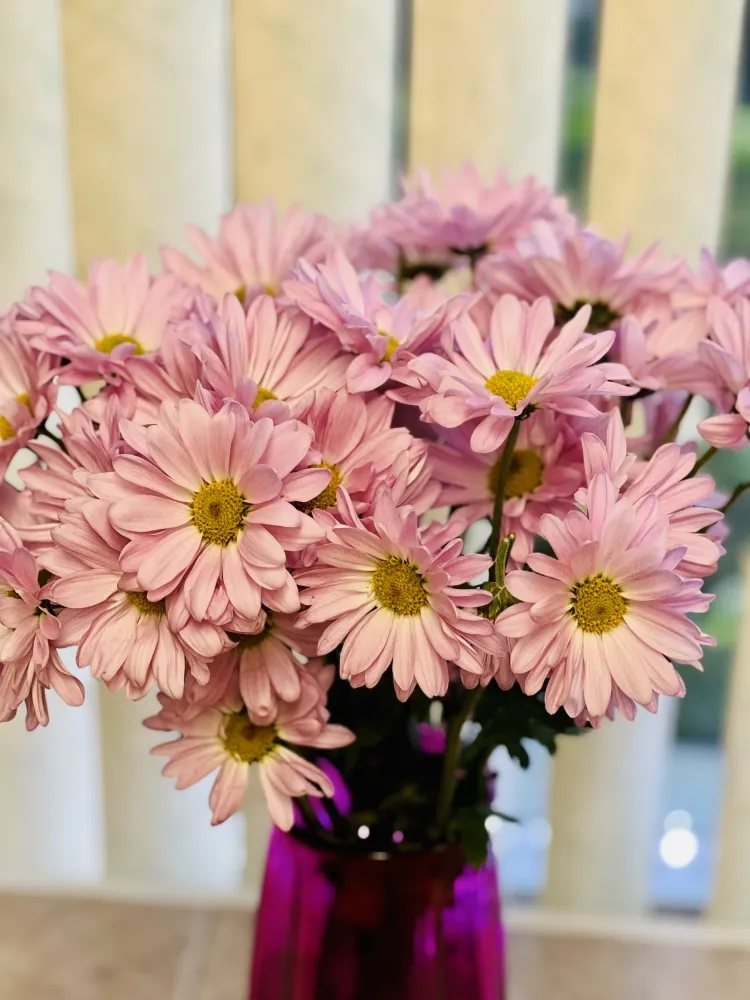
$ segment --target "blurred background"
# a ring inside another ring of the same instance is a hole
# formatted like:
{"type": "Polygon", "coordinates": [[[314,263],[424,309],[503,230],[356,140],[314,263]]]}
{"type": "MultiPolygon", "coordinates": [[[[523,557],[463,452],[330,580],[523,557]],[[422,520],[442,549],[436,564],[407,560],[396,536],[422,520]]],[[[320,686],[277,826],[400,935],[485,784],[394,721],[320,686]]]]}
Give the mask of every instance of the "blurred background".
{"type": "MultiPolygon", "coordinates": [[[[343,221],[363,221],[370,206],[396,193],[399,172],[424,166],[435,171],[474,160],[488,179],[501,167],[516,181],[530,171],[568,196],[574,208],[613,238],[630,233],[635,250],[658,240],[696,265],[703,246],[725,259],[746,254],[750,239],[750,65],[745,44],[750,18],[739,0],[346,0],[1,0],[0,19],[0,309],[53,268],[85,274],[89,259],[147,251],[155,267],[162,242],[184,246],[184,224],[193,221],[214,232],[218,216],[235,201],[273,197],[281,207],[297,202],[343,221]]],[[[704,627],[720,641],[704,658],[705,673],[686,672],[688,699],[660,713],[564,744],[554,764],[532,746],[528,772],[497,756],[499,804],[520,823],[489,820],[506,898],[571,911],[641,918],[660,911],[700,913],[750,926],[750,735],[744,733],[743,707],[750,702],[750,602],[741,581],[750,507],[742,500],[731,511],[732,543],[715,581],[716,601],[704,627]]],[[[176,794],[147,753],[153,739],[138,726],[151,709],[90,688],[83,710],[54,704],[50,729],[27,737],[21,723],[0,727],[0,886],[150,896],[204,893],[244,899],[255,897],[268,827],[256,789],[244,814],[217,830],[209,828],[205,785],[176,794]]],[[[721,487],[750,477],[750,455],[722,455],[711,465],[721,487]]]]}

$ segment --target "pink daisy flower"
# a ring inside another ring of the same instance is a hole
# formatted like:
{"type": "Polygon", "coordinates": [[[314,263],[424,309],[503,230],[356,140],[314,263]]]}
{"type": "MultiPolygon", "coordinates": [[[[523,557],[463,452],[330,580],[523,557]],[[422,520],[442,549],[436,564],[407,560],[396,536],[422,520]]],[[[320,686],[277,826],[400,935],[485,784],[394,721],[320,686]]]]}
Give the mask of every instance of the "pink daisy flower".
{"type": "Polygon", "coordinates": [[[331,480],[324,490],[302,508],[309,512],[335,507],[339,485],[355,497],[376,482],[380,482],[384,473],[392,467],[395,457],[410,447],[412,439],[407,429],[391,427],[395,404],[382,395],[366,401],[362,396],[322,389],[316,393],[313,400],[299,418],[314,431],[313,450],[316,460],[315,465],[331,470],[331,480]]]}
{"type": "Polygon", "coordinates": [[[371,520],[360,521],[343,489],[338,504],[348,506],[348,523],[329,532],[330,543],[318,547],[318,567],[297,573],[297,581],[306,588],[300,600],[309,607],[298,617],[298,626],[331,621],[319,640],[318,653],[324,655],[343,642],[340,659],[340,676],[372,688],[391,664],[397,695],[405,700],[417,684],[430,697],[445,694],[449,680],[448,662],[454,662],[467,671],[482,674],[482,655],[497,648],[493,623],[463,609],[490,603],[490,593],[460,587],[488,568],[491,560],[485,556],[460,556],[462,543],[459,538],[437,551],[427,547],[421,538],[413,508],[397,508],[386,489],[379,494],[371,520]]]}
{"type": "Polygon", "coordinates": [[[160,730],[166,726],[160,717],[168,713],[167,727],[181,733],[177,739],[155,747],[152,752],[168,758],[162,774],[176,778],[176,787],[182,790],[218,770],[209,798],[215,826],[240,810],[245,796],[250,766],[257,764],[267,805],[274,822],[285,831],[294,825],[293,799],[300,796],[333,797],[334,787],[330,778],[319,768],[292,750],[294,746],[330,749],[347,745],[355,739],[354,734],[344,727],[327,723],[327,713],[321,706],[321,691],[314,685],[303,685],[301,697],[294,703],[280,702],[276,719],[267,725],[257,725],[250,720],[237,688],[234,683],[218,705],[180,717],[178,705],[161,696],[162,712],[146,724],[160,730]]]}
{"type": "MultiPolygon", "coordinates": [[[[582,482],[580,451],[567,440],[559,417],[550,411],[539,410],[522,423],[512,458],[505,493],[501,537],[515,533],[514,559],[521,564],[533,547],[534,535],[538,533],[541,515],[549,512],[563,517],[571,507],[573,495],[582,482]]],[[[473,520],[492,516],[497,488],[502,449],[480,454],[473,451],[470,445],[470,431],[462,428],[446,433],[446,443],[429,444],[433,475],[443,486],[435,506],[470,506],[473,520]]]]}
{"type": "Polygon", "coordinates": [[[293,703],[300,698],[303,681],[310,668],[306,661],[315,656],[320,629],[300,630],[294,627],[296,616],[268,612],[262,629],[253,635],[230,632],[228,636],[238,644],[212,665],[212,669],[226,669],[231,664],[230,671],[238,671],[240,694],[252,722],[258,725],[267,725],[277,717],[280,702],[293,703]]]}
{"type": "Polygon", "coordinates": [[[507,254],[483,261],[481,274],[496,294],[512,293],[530,302],[544,296],[552,300],[557,324],[564,324],[574,317],[584,305],[592,306],[587,329],[596,332],[612,329],[623,316],[636,315],[645,321],[669,309],[670,294],[684,265],[679,259],[666,263],[658,262],[658,248],[653,246],[635,258],[626,259],[627,240],[616,243],[587,230],[564,233],[549,226],[538,228],[534,238],[526,239],[523,253],[507,254]]]}
{"type": "Polygon", "coordinates": [[[320,388],[339,389],[343,384],[349,360],[334,337],[312,330],[310,322],[304,315],[280,310],[269,296],[256,297],[246,314],[234,296],[224,297],[209,328],[209,339],[194,338],[194,349],[202,364],[201,380],[220,398],[236,398],[259,416],[288,417],[290,408],[295,413],[309,401],[311,393],[320,388]]]}
{"type": "Polygon", "coordinates": [[[306,212],[296,205],[279,217],[271,200],[259,205],[239,204],[220,218],[218,238],[212,239],[199,226],[189,226],[187,230],[188,239],[203,260],[204,264],[198,264],[177,249],[166,247],[162,249],[163,266],[189,284],[197,286],[219,302],[228,293],[234,295],[246,305],[260,294],[276,295],[285,279],[301,257],[314,262],[322,257],[332,236],[331,225],[323,216],[306,212]]]}
{"type": "Polygon", "coordinates": [[[717,298],[734,307],[750,296],[750,260],[736,259],[722,267],[708,250],[701,251],[698,269],[693,272],[684,264],[681,281],[672,294],[672,306],[683,319],[682,332],[684,345],[695,347],[710,334],[712,323],[709,313],[709,306],[712,299],[717,298]]]}
{"type": "Polygon", "coordinates": [[[145,255],[139,254],[123,264],[111,259],[91,264],[88,286],[62,273],[52,272],[48,286],[31,290],[31,307],[20,306],[18,327],[37,349],[63,358],[71,362],[58,372],[60,383],[76,385],[99,378],[116,383],[129,377],[128,360],[138,356],[154,357],[160,349],[165,329],[170,322],[184,317],[191,305],[192,293],[173,274],[153,278],[149,275],[145,255]]]}
{"type": "Polygon", "coordinates": [[[39,584],[39,567],[34,557],[23,545],[19,536],[8,522],[0,517],[0,722],[12,719],[22,703],[26,702],[26,726],[30,731],[49,722],[45,692],[51,687],[67,705],[78,706],[85,700],[82,684],[67,671],[59,657],[58,647],[62,645],[59,620],[51,614],[47,602],[50,592],[39,584]]]}
{"type": "Polygon", "coordinates": [[[53,369],[52,360],[48,355],[39,355],[33,351],[25,339],[12,330],[0,325],[0,479],[4,474],[13,455],[21,448],[27,445],[37,428],[50,413],[56,399],[56,389],[49,381],[49,375],[53,369]]]}
{"type": "Polygon", "coordinates": [[[668,519],[660,512],[658,500],[651,496],[637,506],[627,498],[617,498],[615,488],[606,473],[596,474],[587,492],[587,515],[574,510],[563,520],[548,514],[542,518],[542,533],[554,550],[554,557],[535,552],[527,557],[531,571],[512,571],[506,577],[507,588],[520,602],[498,616],[498,630],[516,641],[511,656],[512,671],[521,678],[526,693],[537,693],[546,681],[545,704],[551,713],[562,707],[574,718],[585,710],[594,718],[605,714],[616,690],[639,705],[650,706],[655,695],[680,696],[685,689],[671,661],[698,665],[703,645],[711,641],[686,617],[686,613],[705,610],[710,599],[699,592],[700,581],[685,581],[674,571],[684,552],[668,548],[668,519]]]}
{"type": "Polygon", "coordinates": [[[517,184],[510,184],[500,171],[489,185],[485,183],[474,165],[467,164],[454,174],[444,170],[439,183],[435,183],[425,170],[403,180],[404,195],[401,200],[378,207],[371,215],[371,231],[373,238],[390,241],[409,258],[443,258],[461,254],[470,256],[497,250],[509,245],[518,235],[529,230],[533,222],[541,218],[556,219],[564,210],[564,203],[530,176],[517,184]]]}
{"type": "Polygon", "coordinates": [[[119,558],[122,571],[136,575],[138,588],[156,603],[179,589],[188,612],[196,621],[219,620],[229,604],[243,617],[253,621],[260,614],[261,603],[274,610],[293,613],[300,606],[296,584],[286,568],[286,552],[299,550],[322,537],[322,530],[293,504],[303,504],[321,492],[331,478],[328,469],[298,469],[309,451],[313,432],[294,419],[275,425],[266,417],[253,422],[245,409],[232,402],[213,415],[196,402],[185,399],[177,404],[163,404],[156,424],[145,428],[122,420],[121,431],[135,453],[114,458],[114,472],[91,477],[88,485],[101,497],[110,501],[109,517],[114,528],[131,539],[119,558]]]}
{"type": "Polygon", "coordinates": [[[531,408],[547,408],[572,415],[595,417],[599,412],[586,397],[604,393],[629,394],[636,391],[609,380],[629,378],[625,367],[599,361],[610,348],[616,335],[611,331],[595,334],[585,333],[591,309],[586,305],[550,340],[555,324],[550,299],[540,299],[530,305],[510,295],[503,295],[491,312],[489,336],[485,341],[475,323],[465,314],[452,325],[453,344],[445,349],[446,357],[426,353],[409,365],[426,383],[420,404],[424,417],[445,427],[452,428],[481,417],[471,436],[471,448],[478,452],[493,452],[504,443],[515,419],[531,408]]]}
{"type": "Polygon", "coordinates": [[[645,329],[635,316],[626,316],[620,321],[615,350],[616,357],[629,371],[633,383],[643,390],[656,391],[667,389],[687,391],[695,394],[712,395],[715,391],[715,380],[708,374],[697,350],[686,346],[689,342],[686,338],[685,317],[675,318],[668,314],[649,323],[645,329]]]}
{"type": "Polygon", "coordinates": [[[402,297],[393,305],[383,299],[383,289],[371,274],[361,280],[343,252],[337,248],[324,264],[315,267],[302,260],[291,279],[284,284],[284,292],[301,310],[336,333],[345,349],[358,356],[348,365],[346,386],[352,393],[375,390],[392,378],[408,377],[408,362],[421,352],[435,346],[443,330],[465,307],[461,297],[429,301],[420,287],[402,297]]]}
{"type": "Polygon", "coordinates": [[[21,470],[20,475],[29,497],[31,510],[41,523],[47,525],[47,538],[51,526],[56,524],[68,500],[75,497],[84,498],[91,495],[86,485],[87,475],[111,471],[113,458],[123,446],[119,430],[120,408],[118,398],[109,398],[101,409],[99,422],[95,424],[87,410],[79,407],[69,414],[60,413],[60,428],[65,451],[43,439],[30,442],[29,447],[37,457],[36,463],[21,470]]]}
{"type": "Polygon", "coordinates": [[[714,298],[708,304],[707,315],[710,326],[710,338],[701,342],[698,348],[700,359],[714,378],[717,388],[715,399],[719,413],[700,422],[697,429],[710,445],[719,448],[741,448],[747,444],[750,419],[750,301],[742,298],[734,309],[722,299],[714,298]]]}
{"type": "MultiPolygon", "coordinates": [[[[706,533],[706,529],[722,520],[723,513],[707,505],[716,490],[712,476],[693,474],[696,458],[695,450],[672,443],[661,445],[648,461],[636,461],[635,456],[628,454],[626,437],[620,413],[616,410],[608,414],[605,439],[590,433],[581,435],[587,483],[591,483],[598,473],[605,472],[618,490],[639,509],[641,502],[654,497],[658,500],[659,510],[668,520],[667,546],[670,550],[682,549],[684,554],[674,570],[683,576],[704,578],[715,571],[722,549],[719,541],[706,533]]],[[[581,490],[575,498],[582,503],[586,502],[587,490],[581,490]]]]}
{"type": "Polygon", "coordinates": [[[59,578],[51,584],[51,599],[64,608],[59,617],[64,645],[77,645],[77,662],[80,667],[90,666],[92,675],[109,683],[119,674],[123,674],[130,698],[143,697],[154,683],[174,699],[182,697],[186,670],[205,684],[209,675],[208,662],[228,647],[229,643],[223,630],[205,621],[173,622],[168,599],[152,602],[138,586],[134,574],[124,574],[118,560],[128,540],[113,530],[108,520],[106,503],[91,499],[71,503],[59,526],[52,530],[54,545],[39,556],[42,564],[59,578]]]}

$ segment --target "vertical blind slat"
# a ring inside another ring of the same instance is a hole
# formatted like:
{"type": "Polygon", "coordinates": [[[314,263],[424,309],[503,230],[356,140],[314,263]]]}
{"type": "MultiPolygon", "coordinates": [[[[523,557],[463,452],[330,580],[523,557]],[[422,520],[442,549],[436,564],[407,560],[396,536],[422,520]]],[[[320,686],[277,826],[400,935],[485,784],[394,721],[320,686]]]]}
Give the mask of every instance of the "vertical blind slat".
{"type": "Polygon", "coordinates": [[[354,221],[365,217],[370,208],[389,194],[392,181],[393,124],[397,18],[395,0],[318,0],[314,3],[302,3],[297,0],[234,0],[235,150],[237,199],[251,202],[273,197],[282,209],[296,202],[305,208],[327,213],[338,221],[354,221]]]}
{"type": "MultiPolygon", "coordinates": [[[[633,248],[641,248],[659,239],[665,250],[695,258],[700,247],[715,249],[722,215],[741,28],[742,0],[719,0],[710,4],[680,0],[628,0],[627,4],[605,0],[602,20],[589,205],[591,219],[603,233],[616,239],[630,231],[633,248]]],[[[649,866],[651,862],[666,758],[673,733],[676,706],[662,698],[658,715],[650,719],[642,709],[635,725],[621,720],[601,732],[564,740],[554,767],[551,820],[553,829],[549,882],[544,899],[549,904],[591,911],[637,912],[647,907],[649,866]]]]}
{"type": "Polygon", "coordinates": [[[738,609],[738,638],[731,665],[730,681],[726,698],[724,737],[725,751],[724,794],[714,900],[709,911],[710,918],[718,922],[750,923],[750,768],[748,762],[750,751],[750,561],[750,550],[745,550],[740,561],[741,603],[738,609]]]}
{"type": "MultiPolygon", "coordinates": [[[[140,250],[148,251],[152,265],[158,263],[158,246],[166,242],[182,244],[185,223],[193,221],[215,231],[218,217],[231,203],[229,0],[127,0],[63,0],[63,23],[78,267],[84,273],[91,257],[126,257],[140,250]]],[[[141,729],[140,718],[157,710],[153,696],[136,705],[102,690],[102,723],[109,877],[133,881],[231,887],[241,875],[243,855],[241,820],[217,832],[210,827],[206,784],[181,793],[159,774],[161,762],[147,753],[161,736],[141,729]]]]}
{"type": "Polygon", "coordinates": [[[158,263],[158,245],[167,242],[183,245],[185,224],[193,221],[214,231],[218,215],[231,203],[230,126],[230,53],[228,0],[127,0],[62,0],[69,124],[69,140],[74,204],[78,271],[86,273],[90,259],[108,256],[123,258],[145,249],[153,266],[158,263]]]}
{"type": "Polygon", "coordinates": [[[514,181],[531,172],[550,185],[555,181],[559,143],[567,21],[566,0],[463,0],[413,0],[413,11],[409,161],[412,168],[456,168],[471,159],[486,178],[502,167],[514,181]]]}
{"type": "Polygon", "coordinates": [[[0,35],[0,119],[2,123],[2,151],[0,161],[0,311],[22,295],[26,286],[44,280],[47,269],[68,269],[71,260],[72,242],[70,218],[59,10],[57,0],[25,0],[3,5],[0,35]]]}
{"type": "Polygon", "coordinates": [[[683,254],[694,260],[701,247],[715,248],[718,242],[726,187],[729,146],[742,33],[743,0],[659,0],[629,0],[625,3],[606,0],[603,6],[589,208],[592,221],[609,235],[618,236],[631,231],[635,249],[660,241],[666,252],[683,254]]]}

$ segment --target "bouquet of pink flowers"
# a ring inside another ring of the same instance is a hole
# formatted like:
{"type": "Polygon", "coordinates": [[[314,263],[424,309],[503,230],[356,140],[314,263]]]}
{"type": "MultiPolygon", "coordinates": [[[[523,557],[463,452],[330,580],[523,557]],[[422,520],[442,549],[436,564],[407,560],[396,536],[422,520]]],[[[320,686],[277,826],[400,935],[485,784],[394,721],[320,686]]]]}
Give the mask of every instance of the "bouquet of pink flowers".
{"type": "Polygon", "coordinates": [[[46,287],[34,287],[0,319],[0,461],[4,474],[21,448],[34,455],[20,472],[23,491],[5,481],[0,499],[0,721],[25,707],[27,729],[48,723],[47,689],[72,706],[83,702],[83,686],[60,661],[60,647],[76,646],[77,665],[134,700],[157,688],[161,709],[146,725],[173,738],[154,747],[181,789],[215,772],[210,802],[215,824],[241,809],[250,767],[257,767],[273,821],[336,845],[355,846],[362,824],[368,827],[367,849],[400,850],[459,840],[468,858],[486,852],[489,754],[500,745],[526,765],[525,738],[554,749],[555,736],[658,707],[659,697],[686,693],[675,663],[698,666],[709,638],[693,620],[712,600],[702,589],[723,551],[722,512],[740,493],[722,497],[701,468],[717,449],[745,447],[750,417],[750,264],[739,260],[722,269],[705,253],[698,271],[650,250],[637,257],[578,223],[563,202],[531,179],[512,186],[500,175],[488,186],[468,167],[437,185],[424,175],[405,182],[401,200],[376,207],[366,227],[344,230],[302,210],[240,205],[220,220],[218,237],[190,229],[194,258],[165,247],[162,272],[152,276],[143,257],[92,264],[87,283],[53,272],[46,287]],[[705,401],[698,430],[710,447],[698,458],[695,443],[676,443],[682,419],[697,397],[705,401]],[[77,388],[81,404],[62,412],[57,394],[64,386],[77,388]]]}

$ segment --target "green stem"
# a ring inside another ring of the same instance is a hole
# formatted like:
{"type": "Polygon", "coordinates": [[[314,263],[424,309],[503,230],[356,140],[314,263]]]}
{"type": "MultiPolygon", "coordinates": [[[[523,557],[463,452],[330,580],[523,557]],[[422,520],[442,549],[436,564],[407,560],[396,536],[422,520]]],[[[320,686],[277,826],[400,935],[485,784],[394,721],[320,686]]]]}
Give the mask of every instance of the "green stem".
{"type": "Polygon", "coordinates": [[[724,514],[736,501],[742,494],[750,488],[750,482],[746,482],[736,486],[726,503],[721,509],[724,514]]]}
{"type": "Polygon", "coordinates": [[[718,449],[712,446],[698,459],[690,475],[692,477],[716,454],[718,449]]]}
{"type": "Polygon", "coordinates": [[[478,684],[476,688],[468,692],[459,712],[451,720],[448,728],[441,780],[436,812],[436,821],[439,834],[444,834],[450,815],[456,785],[457,773],[461,752],[460,736],[463,725],[473,711],[483,691],[482,687],[478,684]]]}
{"type": "Polygon", "coordinates": [[[674,442],[677,436],[682,421],[685,416],[694,397],[692,393],[689,393],[686,398],[678,414],[669,429],[663,441],[664,444],[674,442]]]}
{"type": "MultiPolygon", "coordinates": [[[[510,467],[516,443],[520,429],[521,418],[516,418],[506,440],[500,461],[497,480],[492,522],[492,530],[489,541],[489,551],[491,555],[496,556],[500,541],[503,509],[510,467]]],[[[494,564],[490,570],[491,579],[495,580],[495,569],[494,564]]]]}

